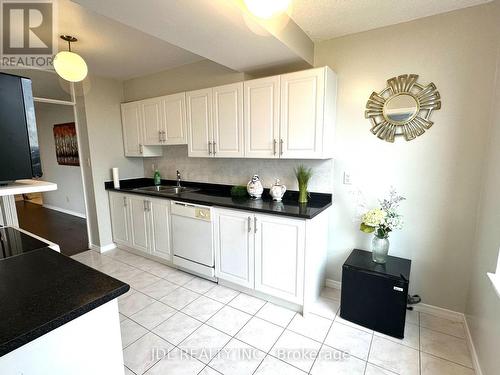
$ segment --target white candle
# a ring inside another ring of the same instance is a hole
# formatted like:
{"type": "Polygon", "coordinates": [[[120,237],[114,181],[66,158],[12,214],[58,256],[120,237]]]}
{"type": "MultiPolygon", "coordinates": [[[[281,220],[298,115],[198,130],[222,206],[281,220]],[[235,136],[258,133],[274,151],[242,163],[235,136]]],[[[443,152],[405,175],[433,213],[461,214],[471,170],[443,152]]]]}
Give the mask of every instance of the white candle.
{"type": "Polygon", "coordinates": [[[119,169],[115,167],[116,168],[112,168],[112,172],[113,178],[114,187],[115,189],[119,189],[120,188],[119,173],[119,169]]]}

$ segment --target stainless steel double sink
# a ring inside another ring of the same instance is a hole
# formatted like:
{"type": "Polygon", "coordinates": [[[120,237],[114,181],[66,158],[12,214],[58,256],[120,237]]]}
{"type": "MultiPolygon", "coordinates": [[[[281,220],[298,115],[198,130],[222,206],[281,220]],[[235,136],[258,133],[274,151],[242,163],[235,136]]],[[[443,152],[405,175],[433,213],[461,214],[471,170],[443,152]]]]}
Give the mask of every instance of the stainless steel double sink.
{"type": "Polygon", "coordinates": [[[189,187],[184,187],[165,185],[161,185],[157,186],[151,186],[132,189],[135,191],[147,193],[151,193],[161,195],[169,195],[167,196],[176,195],[183,193],[199,191],[200,189],[189,187]]]}

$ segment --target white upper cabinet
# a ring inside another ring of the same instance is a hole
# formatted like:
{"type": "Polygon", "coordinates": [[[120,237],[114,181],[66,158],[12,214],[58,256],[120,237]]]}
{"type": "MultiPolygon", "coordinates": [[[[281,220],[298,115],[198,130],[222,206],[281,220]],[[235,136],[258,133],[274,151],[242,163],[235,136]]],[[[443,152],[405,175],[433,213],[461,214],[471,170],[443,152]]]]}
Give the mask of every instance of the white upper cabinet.
{"type": "Polygon", "coordinates": [[[231,84],[213,88],[213,125],[212,148],[213,156],[218,157],[244,157],[243,138],[243,83],[239,83],[231,84]]]}
{"type": "Polygon", "coordinates": [[[163,129],[163,144],[172,145],[187,144],[186,112],[186,102],[185,93],[179,93],[162,97],[164,126],[163,129]]]}
{"type": "Polygon", "coordinates": [[[252,158],[275,158],[279,157],[278,153],[280,110],[279,112],[280,86],[280,76],[273,76],[244,82],[244,127],[245,149],[245,157],[252,158]]]}
{"type": "Polygon", "coordinates": [[[212,89],[210,88],[186,93],[187,117],[188,141],[188,155],[192,157],[207,157],[213,155],[212,144],[212,89]]]}
{"type": "MultiPolygon", "coordinates": [[[[163,155],[160,147],[154,146],[147,146],[145,140],[146,130],[144,124],[144,114],[145,112],[148,119],[154,119],[157,105],[146,105],[143,109],[142,102],[121,103],[122,125],[125,156],[134,157],[154,157],[163,155]]],[[[148,127],[148,137],[152,138],[155,133],[152,129],[152,127],[148,127]]],[[[158,142],[159,133],[156,130],[156,137],[155,142],[158,142]]]]}
{"type": "Polygon", "coordinates": [[[335,105],[335,79],[331,70],[327,68],[319,68],[287,74],[281,76],[281,106],[280,129],[280,157],[285,158],[325,158],[330,157],[333,144],[332,132],[334,119],[330,113],[325,114],[325,107],[335,105]]]}
{"type": "Polygon", "coordinates": [[[160,98],[156,98],[152,99],[144,100],[140,102],[143,125],[143,135],[144,145],[162,145],[164,136],[163,134],[164,126],[164,119],[162,106],[162,102],[160,98]]]}

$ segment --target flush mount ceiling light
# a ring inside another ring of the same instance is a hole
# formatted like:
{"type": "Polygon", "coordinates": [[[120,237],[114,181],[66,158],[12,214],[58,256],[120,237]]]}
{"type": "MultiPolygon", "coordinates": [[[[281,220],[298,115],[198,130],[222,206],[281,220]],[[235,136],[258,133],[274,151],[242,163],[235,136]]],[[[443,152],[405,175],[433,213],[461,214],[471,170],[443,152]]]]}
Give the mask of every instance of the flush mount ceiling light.
{"type": "Polygon", "coordinates": [[[71,51],[71,43],[77,42],[77,38],[69,35],[61,35],[60,38],[68,42],[68,51],[62,51],[57,54],[54,59],[53,64],[55,69],[59,76],[68,81],[73,82],[79,82],[83,80],[87,75],[88,71],[87,65],[82,57],[75,53],[71,51]]]}
{"type": "Polygon", "coordinates": [[[289,8],[291,0],[244,0],[244,3],[248,10],[255,16],[259,18],[265,19],[269,19],[273,17],[286,12],[289,8]]]}

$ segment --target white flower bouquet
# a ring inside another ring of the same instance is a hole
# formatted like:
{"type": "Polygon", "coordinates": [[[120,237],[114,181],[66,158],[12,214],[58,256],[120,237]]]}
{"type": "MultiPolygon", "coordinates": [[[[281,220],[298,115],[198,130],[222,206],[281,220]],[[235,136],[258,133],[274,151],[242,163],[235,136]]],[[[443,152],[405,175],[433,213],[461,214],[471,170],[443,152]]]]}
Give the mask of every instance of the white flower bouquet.
{"type": "Polygon", "coordinates": [[[380,201],[380,207],[370,210],[362,215],[360,227],[360,230],[365,233],[374,233],[375,236],[381,239],[388,238],[390,232],[396,229],[402,229],[403,225],[403,220],[401,215],[397,212],[400,202],[406,199],[398,194],[394,189],[392,189],[387,199],[380,201]]]}

